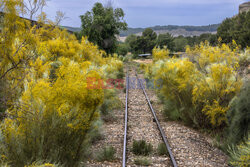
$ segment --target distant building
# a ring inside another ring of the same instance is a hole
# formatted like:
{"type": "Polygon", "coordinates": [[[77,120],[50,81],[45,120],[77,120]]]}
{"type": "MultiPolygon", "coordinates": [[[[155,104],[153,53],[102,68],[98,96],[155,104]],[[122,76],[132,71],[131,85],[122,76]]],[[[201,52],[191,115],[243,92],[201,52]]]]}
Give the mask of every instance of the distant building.
{"type": "Polygon", "coordinates": [[[246,12],[250,11],[250,1],[248,2],[246,2],[240,5],[239,8],[239,13],[246,12]]]}

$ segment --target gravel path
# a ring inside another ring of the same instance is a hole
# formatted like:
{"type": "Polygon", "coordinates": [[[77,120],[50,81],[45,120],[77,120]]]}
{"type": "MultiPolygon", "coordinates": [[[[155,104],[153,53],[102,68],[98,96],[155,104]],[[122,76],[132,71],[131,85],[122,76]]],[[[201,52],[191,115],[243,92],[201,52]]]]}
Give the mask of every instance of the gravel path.
{"type": "MultiPolygon", "coordinates": [[[[114,147],[116,151],[115,157],[116,159],[114,161],[110,162],[104,161],[106,162],[99,162],[93,159],[95,158],[93,157],[85,163],[87,167],[121,167],[122,159],[122,155],[124,128],[124,112],[125,108],[123,104],[123,106],[121,109],[117,110],[114,111],[114,120],[110,122],[104,122],[103,127],[102,125],[103,133],[103,139],[97,142],[92,146],[91,151],[94,153],[99,152],[105,146],[112,146],[114,147]]],[[[123,90],[119,90],[119,94],[118,95],[120,100],[124,103],[125,101],[125,94],[123,90]]]]}
{"type": "Polygon", "coordinates": [[[196,131],[179,123],[172,121],[164,121],[162,113],[161,114],[162,107],[157,101],[157,97],[154,92],[155,91],[150,90],[146,90],[148,95],[153,102],[153,106],[158,117],[162,127],[165,132],[167,138],[171,147],[172,147],[172,151],[176,159],[178,167],[222,167],[227,166],[227,157],[222,151],[215,147],[211,144],[212,139],[208,138],[196,131]]]}
{"type": "MultiPolygon", "coordinates": [[[[157,123],[153,122],[153,118],[142,89],[132,89],[132,85],[130,91],[129,89],[128,118],[128,141],[127,146],[128,150],[127,155],[127,167],[138,166],[134,164],[134,159],[138,157],[132,153],[131,150],[133,142],[133,140],[144,140],[148,143],[150,143],[153,145],[153,149],[156,150],[158,145],[158,144],[162,143],[162,140],[156,124],[157,123]]],[[[152,166],[158,166],[156,167],[165,166],[171,166],[169,157],[165,156],[160,156],[155,152],[153,152],[153,153],[145,157],[148,159],[152,162],[152,166]]],[[[130,74],[130,78],[135,78],[135,71],[131,71],[130,74]]]]}

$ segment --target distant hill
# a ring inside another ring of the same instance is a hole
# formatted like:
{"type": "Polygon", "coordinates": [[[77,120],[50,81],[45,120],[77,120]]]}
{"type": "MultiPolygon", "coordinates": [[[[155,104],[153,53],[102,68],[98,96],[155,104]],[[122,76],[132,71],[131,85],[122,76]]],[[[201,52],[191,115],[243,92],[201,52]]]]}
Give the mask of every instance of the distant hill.
{"type": "Polygon", "coordinates": [[[81,28],[76,27],[62,26],[61,27],[73,32],[77,32],[81,31],[81,28]]]}
{"type": "MultiPolygon", "coordinates": [[[[218,28],[220,24],[211,24],[213,25],[201,26],[182,26],[172,25],[164,26],[160,26],[148,27],[154,30],[157,34],[168,33],[169,33],[176,37],[177,36],[181,35],[186,36],[199,36],[204,33],[212,33],[212,34],[216,33],[217,29],[218,28]]],[[[123,38],[131,34],[141,35],[145,28],[128,28],[128,30],[126,31],[121,31],[120,33],[120,37],[123,38]]],[[[75,32],[78,32],[82,29],[77,27],[62,26],[62,27],[67,29],[67,30],[75,32]]]]}
{"type": "MultiPolygon", "coordinates": [[[[182,26],[172,25],[164,26],[160,26],[148,27],[154,30],[155,32],[159,34],[164,33],[170,33],[174,36],[180,36],[178,35],[189,36],[199,36],[200,34],[207,33],[216,33],[217,29],[218,28],[220,24],[211,24],[213,25],[201,26],[182,26]]],[[[145,28],[128,28],[128,30],[126,31],[121,31],[120,36],[123,37],[127,36],[131,34],[135,34],[139,35],[143,32],[145,28]]]]}

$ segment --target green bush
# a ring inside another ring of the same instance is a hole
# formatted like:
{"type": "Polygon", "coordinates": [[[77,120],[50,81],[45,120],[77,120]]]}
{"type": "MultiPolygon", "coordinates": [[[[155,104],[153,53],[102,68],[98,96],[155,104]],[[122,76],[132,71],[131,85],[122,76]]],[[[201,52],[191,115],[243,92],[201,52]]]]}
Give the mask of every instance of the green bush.
{"type": "Polygon", "coordinates": [[[233,99],[230,104],[230,108],[228,112],[227,111],[228,128],[226,132],[227,142],[227,144],[234,144],[232,145],[238,144],[247,139],[250,128],[250,83],[249,81],[245,83],[243,88],[238,96],[233,99]]]}
{"type": "Polygon", "coordinates": [[[150,160],[146,158],[136,158],[134,161],[134,162],[136,165],[145,166],[150,166],[152,164],[150,160]]]}
{"type": "Polygon", "coordinates": [[[163,103],[164,107],[164,113],[163,113],[165,117],[171,120],[180,120],[181,118],[181,114],[178,109],[178,108],[175,103],[171,100],[170,99],[166,99],[163,103]]]}
{"type": "Polygon", "coordinates": [[[248,141],[245,143],[240,144],[240,145],[235,147],[235,146],[230,147],[230,149],[228,150],[230,154],[230,164],[234,166],[235,167],[249,167],[250,163],[250,140],[248,137],[248,141]]]}
{"type": "Polygon", "coordinates": [[[118,79],[123,79],[125,75],[122,67],[121,69],[119,69],[117,76],[118,79]]]}
{"type": "MultiPolygon", "coordinates": [[[[48,163],[36,162],[34,163],[33,163],[29,165],[25,165],[25,167],[62,167],[60,165],[48,163]]],[[[3,167],[9,167],[11,166],[6,163],[0,163],[0,166],[3,167]]]]}
{"type": "MultiPolygon", "coordinates": [[[[6,139],[1,138],[1,153],[7,157],[7,162],[10,162],[10,166],[21,167],[26,165],[31,164],[35,161],[42,160],[47,162],[58,163],[62,163],[66,166],[76,166],[85,159],[87,154],[87,150],[89,146],[89,142],[87,139],[87,135],[82,133],[70,131],[62,118],[53,112],[46,120],[37,115],[37,117],[30,116],[26,116],[26,120],[29,125],[30,131],[26,136],[22,136],[18,134],[15,136],[9,133],[9,136],[3,137],[6,139]],[[30,119],[37,119],[36,123],[30,119]],[[6,141],[8,142],[6,145],[6,141]]],[[[5,124],[10,124],[6,122],[11,121],[5,119],[5,124]]],[[[39,108],[42,110],[44,108],[39,108]]]]}
{"type": "Polygon", "coordinates": [[[111,146],[106,146],[108,147],[105,147],[98,153],[97,158],[98,161],[111,161],[115,159],[115,153],[116,153],[115,149],[111,146]]]}
{"type": "Polygon", "coordinates": [[[146,141],[144,140],[140,140],[138,141],[134,140],[133,143],[132,152],[136,155],[148,155],[153,151],[153,147],[151,143],[146,143],[146,141]]]}
{"type": "Polygon", "coordinates": [[[95,122],[93,124],[88,134],[87,133],[87,137],[90,143],[94,143],[102,139],[103,139],[102,127],[103,123],[101,119],[100,119],[95,122]]]}
{"type": "Polygon", "coordinates": [[[117,90],[111,89],[105,89],[104,92],[104,99],[103,103],[100,107],[101,115],[102,119],[106,122],[112,121],[114,118],[113,110],[120,108],[122,104],[121,103],[121,102],[117,96],[116,91],[117,90]]]}
{"type": "Polygon", "coordinates": [[[122,43],[118,45],[117,50],[116,52],[120,55],[126,56],[130,49],[129,45],[125,43],[122,43]]]}
{"type": "Polygon", "coordinates": [[[168,155],[168,151],[166,146],[165,143],[160,143],[157,148],[157,153],[160,155],[168,155]]]}

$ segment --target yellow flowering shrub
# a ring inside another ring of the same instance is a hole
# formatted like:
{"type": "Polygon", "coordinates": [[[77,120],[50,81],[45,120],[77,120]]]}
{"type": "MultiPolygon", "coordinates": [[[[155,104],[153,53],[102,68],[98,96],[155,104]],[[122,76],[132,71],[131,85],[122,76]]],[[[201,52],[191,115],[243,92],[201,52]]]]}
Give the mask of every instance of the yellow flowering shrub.
{"type": "Polygon", "coordinates": [[[5,154],[13,164],[24,164],[31,156],[35,159],[51,159],[55,161],[64,162],[71,161],[69,163],[77,162],[77,160],[81,155],[78,150],[84,141],[88,131],[91,127],[93,122],[98,118],[98,114],[97,110],[98,106],[102,104],[104,94],[102,89],[87,89],[87,77],[93,77],[100,78],[98,71],[88,70],[88,68],[82,68],[83,66],[64,57],[63,64],[57,71],[57,78],[52,84],[48,78],[43,79],[26,81],[25,90],[19,101],[19,108],[9,109],[8,114],[14,119],[6,118],[1,127],[5,145],[5,154]],[[24,151],[17,152],[13,155],[13,149],[18,149],[24,151]],[[63,154],[61,151],[57,152],[59,148],[63,149],[63,154]],[[20,160],[16,158],[20,156],[20,160]],[[67,157],[67,161],[63,159],[67,157]]]}
{"type": "Polygon", "coordinates": [[[33,163],[30,165],[25,165],[25,167],[59,167],[59,165],[52,164],[50,163],[46,163],[42,164],[38,162],[39,163],[33,163]]]}
{"type": "Polygon", "coordinates": [[[230,100],[239,92],[242,85],[242,81],[238,74],[239,64],[240,57],[243,57],[236,44],[233,43],[235,49],[231,49],[228,45],[224,44],[214,47],[209,45],[209,43],[205,42],[198,45],[193,48],[187,47],[186,56],[179,58],[166,58],[166,51],[164,50],[155,49],[153,53],[153,57],[156,58],[152,66],[145,70],[147,76],[150,76],[155,79],[160,79],[163,81],[160,91],[160,96],[164,97],[166,104],[166,112],[169,117],[173,116],[176,119],[181,119],[185,121],[190,122],[198,126],[209,127],[217,127],[224,126],[226,122],[226,114],[229,108],[228,107],[230,100]]]}
{"type": "Polygon", "coordinates": [[[229,152],[231,156],[230,162],[231,164],[232,165],[236,167],[248,167],[250,164],[250,140],[248,136],[248,141],[245,142],[247,143],[242,143],[239,145],[235,147],[237,148],[233,147],[228,150],[230,151],[229,152]]]}
{"type": "Polygon", "coordinates": [[[153,59],[155,63],[156,61],[164,59],[169,58],[169,53],[170,53],[168,49],[166,49],[154,48],[152,52],[153,56],[153,59]]]}
{"type": "MultiPolygon", "coordinates": [[[[192,103],[192,102],[191,98],[193,85],[195,84],[195,80],[198,74],[198,72],[196,69],[194,64],[187,59],[180,60],[175,58],[171,58],[164,61],[159,61],[155,63],[152,69],[152,73],[154,81],[161,81],[160,90],[160,94],[167,100],[172,102],[171,106],[179,106],[178,108],[184,107],[189,108],[192,103]]],[[[182,112],[178,111],[180,117],[186,117],[187,120],[192,118],[191,117],[191,116],[187,109],[182,112]]],[[[167,109],[170,113],[170,117],[172,117],[170,112],[174,112],[174,110],[168,109],[167,109]]]]}
{"type": "MultiPolygon", "coordinates": [[[[108,92],[100,88],[91,90],[88,86],[88,78],[94,78],[97,80],[121,77],[123,65],[116,56],[108,57],[104,51],[100,51],[98,47],[88,41],[85,36],[80,43],[73,34],[69,34],[65,30],[61,30],[48,22],[44,13],[39,18],[38,25],[31,25],[29,21],[24,20],[16,15],[23,13],[23,1],[9,0],[1,0],[4,4],[4,11],[8,13],[4,16],[4,27],[0,36],[2,42],[0,48],[1,57],[0,58],[0,80],[4,79],[5,83],[13,92],[8,100],[7,112],[7,117],[1,123],[1,154],[6,156],[6,161],[15,166],[24,166],[41,160],[43,162],[53,162],[70,166],[77,166],[83,159],[86,152],[88,143],[90,139],[89,131],[93,130],[96,121],[99,117],[99,109],[106,100],[112,100],[110,94],[105,94],[107,99],[104,99],[104,93],[108,92]]],[[[48,166],[53,164],[43,164],[48,166]]]]}
{"type": "Polygon", "coordinates": [[[228,109],[228,105],[231,100],[240,89],[242,84],[241,80],[237,80],[236,73],[233,68],[228,66],[225,64],[213,64],[207,68],[208,74],[204,75],[204,73],[201,77],[196,83],[193,89],[192,93],[193,97],[192,96],[193,104],[199,106],[203,106],[202,110],[210,119],[212,125],[218,126],[226,122],[226,113],[228,109]]]}

